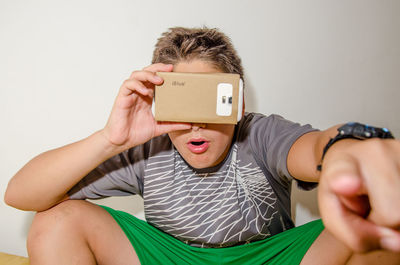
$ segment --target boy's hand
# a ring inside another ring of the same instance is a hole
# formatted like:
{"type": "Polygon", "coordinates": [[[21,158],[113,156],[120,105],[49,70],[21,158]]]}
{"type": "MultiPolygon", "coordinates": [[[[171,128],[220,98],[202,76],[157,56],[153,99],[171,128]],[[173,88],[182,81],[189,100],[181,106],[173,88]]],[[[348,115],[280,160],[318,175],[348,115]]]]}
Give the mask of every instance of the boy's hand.
{"type": "Polygon", "coordinates": [[[400,141],[372,139],[363,141],[353,140],[343,140],[334,144],[326,154],[321,174],[318,197],[321,215],[327,229],[350,248],[357,252],[363,252],[378,249],[384,249],[400,253],[400,141]]]}
{"type": "Polygon", "coordinates": [[[173,65],[168,65],[159,63],[148,66],[141,71],[134,71],[129,78],[122,85],[114,104],[111,114],[107,123],[102,132],[111,145],[118,148],[122,151],[144,143],[152,138],[171,131],[177,130],[190,129],[190,124],[177,123],[159,122],[155,121],[151,109],[155,85],[159,85],[163,83],[163,79],[155,74],[162,71],[169,72],[173,70],[173,65]]]}

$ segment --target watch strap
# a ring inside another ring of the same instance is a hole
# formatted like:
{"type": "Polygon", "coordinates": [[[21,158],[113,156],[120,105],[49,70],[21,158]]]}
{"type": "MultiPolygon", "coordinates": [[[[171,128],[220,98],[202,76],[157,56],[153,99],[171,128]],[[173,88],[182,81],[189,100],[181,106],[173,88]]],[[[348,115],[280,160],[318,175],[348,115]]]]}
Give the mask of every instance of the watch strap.
{"type": "Polygon", "coordinates": [[[352,139],[363,140],[372,138],[389,139],[394,139],[392,133],[386,128],[381,128],[363,124],[355,122],[350,122],[338,128],[338,133],[335,137],[330,139],[325,147],[324,146],[321,162],[317,167],[317,170],[320,171],[322,170],[322,162],[326,153],[331,146],[336,142],[340,140],[347,139],[352,139]]]}

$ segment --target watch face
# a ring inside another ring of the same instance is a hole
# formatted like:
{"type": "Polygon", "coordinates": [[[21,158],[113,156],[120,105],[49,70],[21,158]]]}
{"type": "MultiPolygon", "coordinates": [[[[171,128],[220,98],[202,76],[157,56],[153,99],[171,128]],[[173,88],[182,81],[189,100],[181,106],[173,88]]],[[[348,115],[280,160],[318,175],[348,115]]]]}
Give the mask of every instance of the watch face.
{"type": "Polygon", "coordinates": [[[366,125],[359,123],[351,122],[353,123],[348,123],[338,129],[339,133],[342,137],[347,136],[346,138],[366,139],[371,138],[380,138],[385,139],[394,138],[390,131],[386,128],[373,127],[373,126],[366,125]]]}

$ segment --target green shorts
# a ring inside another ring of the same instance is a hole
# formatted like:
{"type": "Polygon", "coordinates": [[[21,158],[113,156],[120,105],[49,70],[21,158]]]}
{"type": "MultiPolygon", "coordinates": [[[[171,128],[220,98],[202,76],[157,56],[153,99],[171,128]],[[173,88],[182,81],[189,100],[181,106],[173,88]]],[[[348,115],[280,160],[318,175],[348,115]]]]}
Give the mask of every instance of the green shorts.
{"type": "Polygon", "coordinates": [[[165,265],[170,264],[194,264],[199,265],[204,264],[208,265],[217,264],[241,265],[274,264],[299,264],[308,249],[324,228],[321,220],[317,220],[298,227],[293,228],[263,240],[237,246],[222,248],[201,248],[190,246],[152,226],[146,222],[135,217],[127,213],[102,206],[106,210],[110,213],[120,226],[127,236],[132,244],[141,263],[154,265],[159,264],[165,265]]]}

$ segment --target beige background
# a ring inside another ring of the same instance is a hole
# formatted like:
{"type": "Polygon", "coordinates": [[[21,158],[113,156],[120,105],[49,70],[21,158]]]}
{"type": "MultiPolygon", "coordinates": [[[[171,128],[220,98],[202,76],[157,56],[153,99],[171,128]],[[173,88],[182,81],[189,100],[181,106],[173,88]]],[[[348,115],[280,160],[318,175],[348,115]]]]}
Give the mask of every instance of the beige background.
{"type": "MultiPolygon", "coordinates": [[[[150,62],[154,44],[159,35],[170,26],[202,26],[218,27],[230,35],[240,54],[247,74],[246,103],[247,110],[280,114],[289,119],[324,129],[333,124],[354,120],[391,128],[396,135],[400,136],[399,102],[400,94],[400,1],[370,0],[329,1],[325,0],[282,1],[243,1],[221,0],[186,1],[84,0],[61,1],[55,0],[15,1],[0,0],[0,122],[1,126],[0,157],[0,197],[4,196],[5,187],[12,175],[30,159],[39,153],[83,138],[104,126],[119,86],[133,70],[141,68],[150,62]]],[[[12,209],[0,201],[0,251],[26,256],[25,239],[33,214],[12,209]]],[[[300,224],[318,217],[314,193],[294,192],[296,223],[300,224]]],[[[140,212],[140,201],[124,198],[109,203],[132,212],[140,212]]]]}

